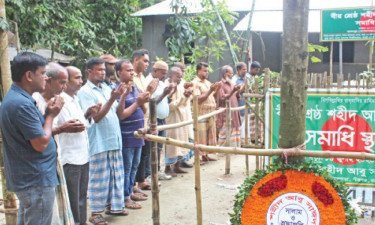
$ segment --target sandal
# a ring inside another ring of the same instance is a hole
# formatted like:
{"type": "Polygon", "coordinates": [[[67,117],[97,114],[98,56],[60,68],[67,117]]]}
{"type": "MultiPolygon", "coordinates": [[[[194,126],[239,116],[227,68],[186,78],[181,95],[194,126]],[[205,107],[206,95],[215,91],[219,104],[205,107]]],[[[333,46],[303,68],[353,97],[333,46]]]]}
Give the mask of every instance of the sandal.
{"type": "Polygon", "coordinates": [[[130,213],[126,210],[121,211],[123,212],[117,212],[105,211],[106,216],[107,215],[122,216],[126,216],[130,213]]]}
{"type": "Polygon", "coordinates": [[[143,192],[139,191],[140,192],[134,192],[134,195],[142,196],[147,198],[149,196],[143,192]]]}
{"type": "Polygon", "coordinates": [[[89,218],[89,222],[93,223],[95,225],[107,225],[108,223],[102,216],[101,214],[96,214],[98,215],[93,215],[89,218]]]}
{"type": "Polygon", "coordinates": [[[134,201],[143,201],[147,200],[147,197],[139,195],[137,195],[133,194],[132,196],[131,194],[131,199],[134,201]]]}
{"type": "Polygon", "coordinates": [[[151,190],[151,185],[146,183],[147,182],[143,182],[143,183],[138,184],[138,187],[143,190],[151,190]]]}
{"type": "Polygon", "coordinates": [[[125,202],[125,207],[129,209],[138,209],[142,208],[142,204],[141,206],[140,204],[135,202],[136,201],[132,201],[130,202],[125,202]]]}

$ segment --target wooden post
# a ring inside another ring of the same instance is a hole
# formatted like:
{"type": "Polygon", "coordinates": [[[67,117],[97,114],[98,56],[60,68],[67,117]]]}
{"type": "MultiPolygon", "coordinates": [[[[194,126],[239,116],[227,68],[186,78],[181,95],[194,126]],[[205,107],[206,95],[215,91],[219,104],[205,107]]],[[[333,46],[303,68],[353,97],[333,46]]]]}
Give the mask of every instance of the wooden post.
{"type": "Polygon", "coordinates": [[[337,89],[341,89],[342,85],[342,81],[341,78],[342,78],[340,74],[337,74],[337,89]]]}
{"type": "MultiPolygon", "coordinates": [[[[6,181],[4,167],[3,156],[2,143],[1,134],[0,137],[0,169],[2,184],[2,188],[4,204],[5,215],[6,225],[16,225],[17,221],[17,207],[16,198],[14,193],[7,190],[6,185],[6,181]]],[[[5,94],[10,88],[12,83],[11,76],[9,55],[8,46],[8,41],[7,30],[0,30],[0,61],[2,85],[2,93],[5,94]]],[[[0,16],[2,20],[6,20],[5,4],[5,0],[0,0],[0,16]]]]}
{"type": "MultiPolygon", "coordinates": [[[[0,64],[1,70],[1,74],[3,90],[4,96],[10,88],[12,83],[11,77],[10,64],[8,46],[8,41],[7,30],[4,30],[0,29],[0,59],[1,63],[0,64]]],[[[2,20],[6,20],[5,4],[5,0],[0,0],[0,18],[2,18],[2,20]]]]}
{"type": "Polygon", "coordinates": [[[322,74],[317,74],[317,81],[316,88],[321,88],[322,74]]]}
{"type": "Polygon", "coordinates": [[[14,193],[7,190],[6,187],[6,183],[4,166],[2,148],[2,138],[0,133],[0,136],[0,164],[0,170],[1,176],[2,190],[4,205],[5,216],[6,224],[9,225],[16,225],[17,221],[17,211],[18,211],[17,207],[16,198],[14,193]]]}
{"type": "MultiPolygon", "coordinates": [[[[269,68],[265,68],[264,86],[264,96],[265,96],[270,86],[270,79],[269,68]]],[[[264,123],[260,123],[262,124],[261,128],[262,128],[261,132],[262,136],[262,140],[264,141],[265,135],[265,128],[264,130],[265,125],[264,123]]],[[[261,167],[264,168],[265,162],[265,157],[263,156],[261,156],[261,167]]],[[[263,113],[265,110],[265,102],[264,101],[262,105],[263,113]]],[[[265,112],[263,115],[263,121],[265,121],[265,112]]]]}
{"type": "MultiPolygon", "coordinates": [[[[247,102],[251,99],[247,97],[244,97],[245,107],[245,124],[242,126],[245,126],[245,145],[247,145],[249,144],[249,140],[248,137],[249,133],[248,128],[249,128],[249,124],[248,115],[249,117],[248,111],[249,109],[248,104],[251,104],[247,102]]],[[[246,171],[246,175],[250,176],[249,175],[249,158],[247,154],[245,157],[246,171]]],[[[248,83],[249,81],[245,76],[245,93],[248,93],[249,89],[248,83]]],[[[276,81],[276,80],[277,79],[273,80],[276,81]]],[[[276,82],[275,83],[276,85],[276,82]]]]}
{"type": "Polygon", "coordinates": [[[372,63],[373,59],[373,55],[374,41],[372,40],[370,45],[369,54],[369,66],[368,71],[371,72],[372,72],[372,67],[373,61],[372,63]]]}
{"type": "Polygon", "coordinates": [[[331,42],[330,49],[330,77],[333,77],[333,42],[331,42]]]}
{"type": "Polygon", "coordinates": [[[351,81],[351,75],[352,74],[348,73],[348,81],[347,79],[348,83],[347,81],[348,87],[349,90],[351,87],[350,88],[351,84],[350,85],[351,81]]]}
{"type": "MultiPolygon", "coordinates": [[[[197,223],[198,225],[202,225],[202,201],[201,194],[200,173],[200,155],[198,149],[194,149],[195,169],[195,188],[196,198],[197,218],[197,223]]],[[[193,116],[194,124],[193,122],[194,138],[194,143],[198,143],[199,138],[198,131],[198,96],[194,96],[193,99],[193,116]]]]}
{"type": "MultiPolygon", "coordinates": [[[[158,175],[158,155],[157,142],[153,141],[151,141],[151,169],[152,175],[151,173],[152,183],[152,212],[153,224],[156,225],[160,225],[160,213],[159,192],[159,187],[158,182],[159,184],[158,175]]],[[[151,133],[157,135],[157,118],[156,99],[154,98],[149,100],[149,106],[149,114],[151,125],[150,127],[151,133]]]]}
{"type": "MultiPolygon", "coordinates": [[[[226,141],[225,146],[230,147],[231,131],[231,114],[230,107],[231,109],[230,100],[228,100],[230,99],[226,100],[226,141]]],[[[230,154],[226,154],[225,171],[225,175],[229,175],[230,173],[230,154]]]]}
{"type": "MultiPolygon", "coordinates": [[[[259,129],[258,131],[259,123],[259,118],[257,117],[255,117],[255,127],[254,125],[255,131],[255,145],[258,145],[258,141],[259,129]]],[[[255,94],[259,94],[259,85],[258,76],[255,76],[255,94]]],[[[259,115],[259,99],[257,98],[255,98],[255,110],[254,115],[255,113],[259,115]]],[[[260,169],[260,159],[258,155],[256,158],[256,168],[259,169],[260,169]]]]}
{"type": "Polygon", "coordinates": [[[358,89],[360,89],[360,77],[357,72],[356,74],[357,88],[358,89]]]}

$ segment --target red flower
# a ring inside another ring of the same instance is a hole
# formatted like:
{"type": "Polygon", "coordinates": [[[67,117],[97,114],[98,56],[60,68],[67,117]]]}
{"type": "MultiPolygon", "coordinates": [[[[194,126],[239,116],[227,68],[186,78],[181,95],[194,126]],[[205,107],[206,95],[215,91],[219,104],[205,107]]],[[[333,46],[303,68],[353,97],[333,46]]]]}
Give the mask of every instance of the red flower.
{"type": "Polygon", "coordinates": [[[271,180],[270,180],[264,184],[259,188],[257,194],[263,197],[267,197],[273,195],[274,192],[279,191],[280,191],[286,188],[287,184],[287,178],[285,175],[281,175],[281,176],[275,178],[271,180]]]}
{"type": "Polygon", "coordinates": [[[316,197],[321,201],[322,201],[325,206],[329,205],[334,203],[333,197],[331,193],[321,184],[319,182],[315,181],[312,185],[312,190],[316,197]]]}

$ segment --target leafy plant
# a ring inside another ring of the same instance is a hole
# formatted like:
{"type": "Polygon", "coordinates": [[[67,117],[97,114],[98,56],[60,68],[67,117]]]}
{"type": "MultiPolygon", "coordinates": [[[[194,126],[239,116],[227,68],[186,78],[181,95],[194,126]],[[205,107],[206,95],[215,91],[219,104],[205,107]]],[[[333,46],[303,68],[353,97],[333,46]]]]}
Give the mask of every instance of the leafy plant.
{"type": "MultiPolygon", "coordinates": [[[[324,46],[318,45],[316,45],[308,43],[308,52],[311,53],[317,51],[322,52],[326,52],[330,49],[329,48],[324,46]]],[[[321,59],[315,56],[311,56],[310,59],[312,63],[316,63],[321,62],[321,59]]]]}
{"type": "MultiPolygon", "coordinates": [[[[169,49],[169,57],[170,61],[176,60],[183,61],[187,53],[192,54],[188,57],[190,62],[194,63],[200,61],[209,61],[208,58],[213,56],[217,60],[223,59],[223,54],[227,47],[226,43],[222,35],[223,30],[216,14],[216,10],[226,24],[233,24],[236,19],[237,14],[228,10],[228,7],[224,1],[219,1],[214,7],[209,0],[204,0],[200,1],[202,12],[192,15],[187,15],[187,10],[189,6],[186,1],[180,0],[172,0],[170,6],[175,14],[175,15],[169,19],[169,24],[172,28],[171,31],[171,36],[166,41],[166,45],[169,49]]],[[[238,46],[234,45],[233,48],[237,50],[238,46]]]]}

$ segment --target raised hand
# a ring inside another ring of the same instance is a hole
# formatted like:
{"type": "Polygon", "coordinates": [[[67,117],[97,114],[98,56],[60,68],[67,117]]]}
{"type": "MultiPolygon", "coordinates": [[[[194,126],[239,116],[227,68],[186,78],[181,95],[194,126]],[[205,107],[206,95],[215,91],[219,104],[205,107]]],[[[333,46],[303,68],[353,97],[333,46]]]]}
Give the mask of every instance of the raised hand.
{"type": "Polygon", "coordinates": [[[98,113],[100,110],[102,106],[102,103],[98,103],[88,108],[85,114],[85,118],[89,119],[90,118],[94,115],[98,113]]]}
{"type": "Polygon", "coordinates": [[[114,100],[118,98],[125,92],[126,88],[126,84],[122,82],[121,82],[119,86],[118,87],[113,89],[111,93],[111,98],[114,100]]]}
{"type": "Polygon", "coordinates": [[[141,106],[142,105],[148,102],[150,97],[150,93],[146,92],[142,93],[140,93],[137,98],[136,100],[137,104],[141,106]]]}
{"type": "Polygon", "coordinates": [[[150,97],[156,90],[159,82],[159,79],[155,78],[154,78],[147,87],[146,89],[147,90],[145,91],[150,93],[150,97]]]}
{"type": "Polygon", "coordinates": [[[241,84],[239,89],[238,92],[241,93],[245,91],[245,84],[241,84]]]}
{"type": "Polygon", "coordinates": [[[184,96],[187,98],[193,93],[193,89],[189,88],[191,89],[186,89],[184,92],[184,96]]]}
{"type": "Polygon", "coordinates": [[[189,89],[187,88],[193,87],[193,83],[191,82],[188,82],[184,83],[184,89],[189,89]]]}
{"type": "Polygon", "coordinates": [[[233,88],[233,91],[237,91],[241,88],[240,87],[239,85],[235,85],[233,88]]]}
{"type": "Polygon", "coordinates": [[[61,96],[57,95],[54,99],[52,99],[47,103],[46,114],[52,116],[53,118],[57,116],[60,112],[65,102],[63,98],[61,96]]]}
{"type": "Polygon", "coordinates": [[[171,83],[172,84],[170,84],[166,87],[164,88],[164,92],[162,92],[166,95],[170,94],[173,90],[175,86],[175,85],[171,83]]]}
{"type": "Polygon", "coordinates": [[[132,90],[132,86],[130,83],[126,85],[126,89],[123,95],[127,96],[132,90]]]}
{"type": "Polygon", "coordinates": [[[169,93],[169,97],[173,96],[173,95],[177,90],[177,84],[176,83],[172,83],[173,87],[172,85],[172,91],[169,93]]]}

